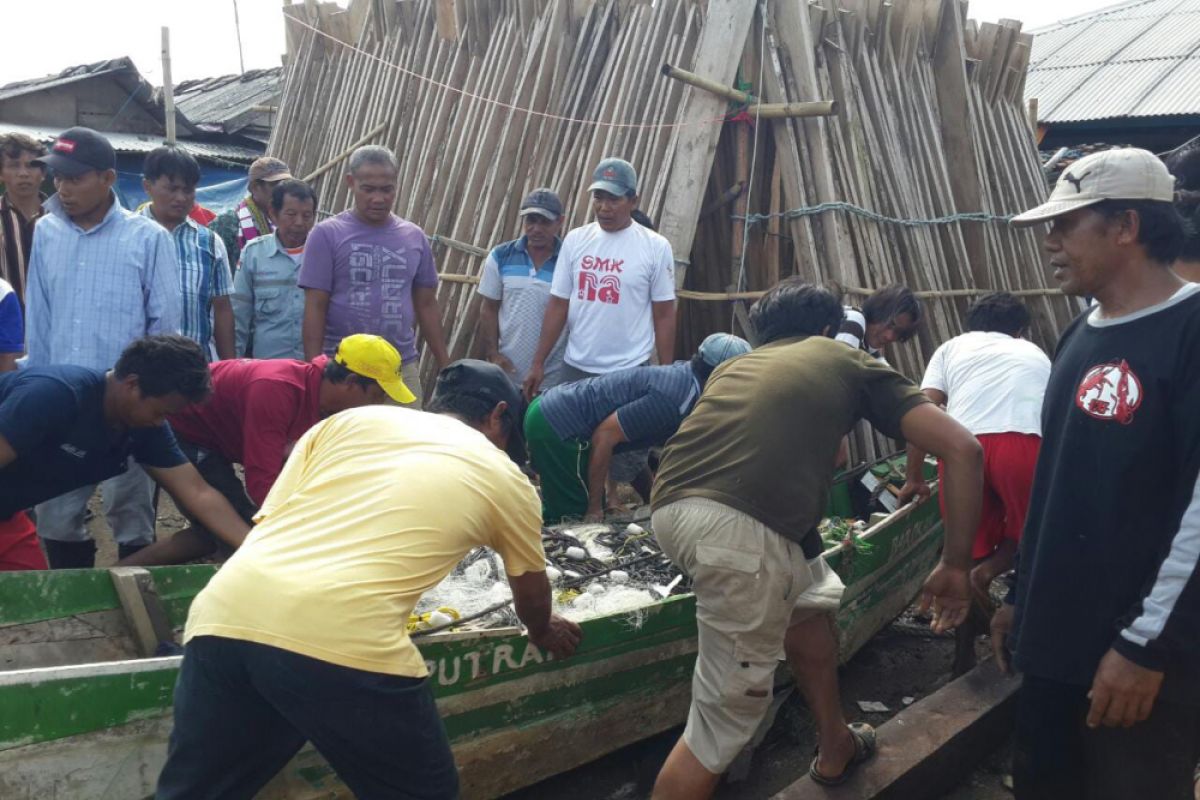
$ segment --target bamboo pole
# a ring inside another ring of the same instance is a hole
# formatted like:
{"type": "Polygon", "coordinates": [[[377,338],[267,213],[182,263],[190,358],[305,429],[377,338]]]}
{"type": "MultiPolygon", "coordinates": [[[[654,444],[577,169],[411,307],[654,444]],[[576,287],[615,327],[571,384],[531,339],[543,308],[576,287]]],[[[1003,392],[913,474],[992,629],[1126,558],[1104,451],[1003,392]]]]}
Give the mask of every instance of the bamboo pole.
{"type": "Polygon", "coordinates": [[[170,35],[168,27],[162,26],[161,31],[162,87],[164,106],[165,138],[167,145],[174,145],[176,141],[176,122],[171,69],[170,46],[170,35]]]}
{"type": "Polygon", "coordinates": [[[343,150],[309,173],[302,179],[306,182],[311,182],[331,169],[343,160],[351,155],[355,150],[364,145],[382,133],[386,126],[385,123],[377,126],[343,150]]]}

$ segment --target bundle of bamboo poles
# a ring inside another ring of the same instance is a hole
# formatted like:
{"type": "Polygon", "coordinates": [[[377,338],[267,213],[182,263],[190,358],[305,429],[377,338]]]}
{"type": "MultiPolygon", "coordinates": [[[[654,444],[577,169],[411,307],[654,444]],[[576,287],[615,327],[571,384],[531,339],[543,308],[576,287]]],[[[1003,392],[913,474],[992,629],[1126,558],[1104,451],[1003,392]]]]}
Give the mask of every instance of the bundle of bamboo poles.
{"type": "MultiPolygon", "coordinates": [[[[888,283],[903,282],[925,295],[926,321],[917,340],[892,352],[892,364],[917,379],[934,347],[962,330],[962,314],[972,295],[998,288],[1026,291],[1035,317],[1034,340],[1049,347],[1074,310],[1048,287],[1036,232],[1012,230],[1001,221],[904,225],[836,210],[811,213],[822,203],[846,203],[884,217],[920,222],[970,212],[1007,216],[1042,201],[1046,190],[1021,100],[1030,41],[1016,22],[974,26],[959,0],[839,0],[758,0],[353,0],[348,10],[310,0],[287,8],[289,53],[284,94],[269,151],[317,183],[321,211],[338,213],[351,202],[342,177],[349,152],[362,143],[381,143],[395,150],[401,166],[396,212],[422,226],[432,236],[443,283],[438,293],[452,356],[471,355],[478,307],[473,285],[489,247],[519,235],[518,204],[536,186],[554,187],[565,200],[567,228],[590,221],[586,189],[593,166],[606,155],[625,157],[640,171],[641,204],[674,245],[681,281],[680,356],[713,330],[738,330],[748,298],[789,274],[838,282],[851,290],[850,303],[888,283]],[[740,75],[742,105],[667,75],[664,63],[729,88],[740,75]],[[768,111],[822,100],[829,116],[780,117],[768,111]]],[[[883,445],[861,435],[855,449],[864,458],[883,445]]]]}

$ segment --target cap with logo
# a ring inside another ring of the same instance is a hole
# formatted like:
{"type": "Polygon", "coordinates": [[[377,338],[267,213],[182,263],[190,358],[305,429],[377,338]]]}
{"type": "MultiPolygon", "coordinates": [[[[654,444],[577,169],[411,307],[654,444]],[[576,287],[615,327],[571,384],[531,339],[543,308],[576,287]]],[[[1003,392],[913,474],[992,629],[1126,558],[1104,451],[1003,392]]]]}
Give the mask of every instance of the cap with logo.
{"type": "Polygon", "coordinates": [[[1064,170],[1046,202],[1039,206],[1012,218],[1011,223],[1016,226],[1026,226],[1044,222],[1078,209],[1087,207],[1105,200],[1151,200],[1171,203],[1174,199],[1174,180],[1161,160],[1149,151],[1135,148],[1123,148],[1094,153],[1078,160],[1064,170]]]}
{"type": "Polygon", "coordinates": [[[461,359],[450,364],[439,373],[434,394],[435,398],[444,394],[466,395],[480,399],[495,406],[499,401],[508,404],[504,415],[510,420],[510,433],[506,451],[512,460],[519,465],[524,465],[527,459],[523,427],[525,405],[521,392],[500,366],[491,363],[474,359],[461,359]]]}
{"type": "Polygon", "coordinates": [[[698,352],[704,362],[714,368],[727,360],[751,351],[752,347],[745,339],[729,333],[714,333],[705,338],[699,347],[698,352]]]}
{"type": "Polygon", "coordinates": [[[532,214],[541,216],[551,221],[557,221],[563,214],[563,207],[560,198],[554,191],[547,188],[537,188],[527,195],[522,202],[519,213],[522,217],[532,214]]]}
{"type": "Polygon", "coordinates": [[[260,157],[253,162],[249,168],[248,175],[250,182],[263,181],[272,183],[292,178],[288,165],[282,160],[272,157],[260,157]]]}
{"type": "Polygon", "coordinates": [[[33,163],[44,165],[57,174],[69,177],[76,177],[91,171],[105,171],[116,167],[115,151],[107,139],[92,129],[84,127],[74,127],[60,133],[51,147],[49,153],[34,160],[33,163]]]}
{"type": "Polygon", "coordinates": [[[636,194],[637,178],[636,171],[630,163],[618,158],[606,158],[600,162],[593,174],[593,181],[588,190],[589,192],[602,191],[620,197],[636,194]]]}
{"type": "Polygon", "coordinates": [[[383,337],[367,334],[355,334],[342,339],[334,356],[335,361],[356,374],[375,380],[390,398],[401,404],[411,404],[417,399],[401,379],[401,356],[395,347],[383,337]]]}

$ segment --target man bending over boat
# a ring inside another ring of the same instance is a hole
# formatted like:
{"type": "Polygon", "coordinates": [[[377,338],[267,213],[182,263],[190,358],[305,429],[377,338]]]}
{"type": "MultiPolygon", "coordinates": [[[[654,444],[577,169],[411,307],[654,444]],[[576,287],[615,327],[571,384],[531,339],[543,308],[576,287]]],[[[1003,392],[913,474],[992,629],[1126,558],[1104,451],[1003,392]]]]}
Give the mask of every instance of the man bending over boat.
{"type": "Polygon", "coordinates": [[[844,318],[837,295],[793,277],[778,284],[751,307],[750,318],[761,344],[757,349],[714,370],[697,405],[665,448],[652,497],[652,528],[665,553],[693,579],[700,641],[687,728],[658,775],[653,797],[662,800],[709,798],[720,776],[753,735],[770,704],[776,663],[785,656],[817,724],[819,753],[809,769],[814,781],[837,785],[874,752],[876,734],[868,725],[847,726],[837,694],[837,646],[830,616],[839,606],[844,585],[825,564],[816,528],[826,503],[840,440],[861,417],[887,435],[906,439],[945,460],[946,542],[942,560],[925,583],[922,604],[933,607],[935,631],[950,629],[965,620],[970,598],[968,572],[980,501],[982,451],[976,438],[922,395],[914,384],[868,354],[830,339],[844,318]]]}
{"type": "Polygon", "coordinates": [[[517,466],[524,461],[521,393],[498,365],[462,359],[440,373],[429,413],[393,406],[370,406],[341,412],[315,426],[301,438],[262,507],[251,535],[193,602],[185,633],[185,652],[175,696],[175,724],[156,796],[159,800],[251,798],[310,740],[358,799],[458,797],[458,779],[448,740],[436,709],[425,662],[406,632],[406,620],[422,594],[439,583],[471,548],[488,545],[503,557],[517,612],[534,644],[562,658],[573,653],[582,633],[576,624],[552,615],[536,492],[517,466]]]}
{"type": "Polygon", "coordinates": [[[605,485],[616,448],[626,451],[664,444],[696,402],[712,370],[726,360],[750,351],[751,347],[744,339],[727,333],[715,333],[706,338],[691,360],[664,365],[633,367],[554,387],[534,399],[524,422],[532,463],[541,480],[544,523],[556,524],[566,519],[583,517],[588,521],[603,521],[605,485]]]}
{"type": "MultiPolygon", "coordinates": [[[[195,341],[176,335],[159,335],[136,340],[123,351],[114,368],[107,371],[70,365],[35,367],[0,375],[0,552],[24,567],[44,567],[35,530],[24,510],[82,486],[92,485],[126,472],[131,455],[186,510],[232,548],[241,543],[249,527],[222,496],[206,483],[180,450],[165,417],[205,398],[210,390],[207,356],[195,341]]],[[[92,567],[94,547],[89,539],[72,543],[73,559],[59,559],[63,566],[92,567]]]]}
{"type": "MultiPolygon", "coordinates": [[[[400,378],[401,354],[383,337],[366,334],[345,336],[332,359],[321,354],[310,362],[288,359],[233,359],[210,364],[213,391],[206,401],[170,415],[168,420],[185,454],[209,484],[220,491],[249,525],[276,480],[292,447],[306,431],[325,417],[350,408],[386,402],[412,403],[415,399],[400,378]],[[234,470],[234,463],[244,466],[245,486],[234,470]]],[[[230,550],[194,519],[192,526],[147,547],[120,562],[122,566],[178,564],[230,550]]]]}

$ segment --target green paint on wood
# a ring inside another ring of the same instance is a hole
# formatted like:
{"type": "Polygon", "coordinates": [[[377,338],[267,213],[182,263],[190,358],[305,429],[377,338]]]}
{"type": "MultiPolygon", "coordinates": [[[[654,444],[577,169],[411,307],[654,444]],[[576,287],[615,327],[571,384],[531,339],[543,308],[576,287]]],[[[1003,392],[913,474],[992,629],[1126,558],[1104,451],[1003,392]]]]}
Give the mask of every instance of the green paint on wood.
{"type": "Polygon", "coordinates": [[[51,571],[12,572],[0,574],[0,626],[20,624],[67,617],[78,614],[120,608],[120,604],[107,570],[57,570],[51,571]]]}
{"type": "Polygon", "coordinates": [[[170,711],[177,669],[158,670],[46,681],[0,687],[0,750],[67,737],[164,715],[170,711]]]}

